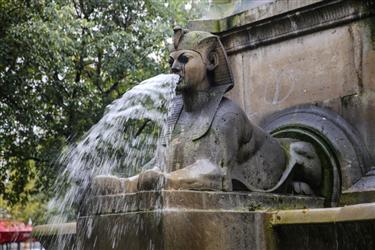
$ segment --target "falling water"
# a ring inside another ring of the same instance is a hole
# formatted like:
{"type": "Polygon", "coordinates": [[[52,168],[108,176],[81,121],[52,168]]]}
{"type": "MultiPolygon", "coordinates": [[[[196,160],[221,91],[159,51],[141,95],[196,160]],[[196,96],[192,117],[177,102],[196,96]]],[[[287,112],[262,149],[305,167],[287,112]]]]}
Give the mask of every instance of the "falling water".
{"type": "Polygon", "coordinates": [[[101,120],[91,128],[77,145],[71,147],[61,155],[60,161],[67,167],[57,182],[56,193],[64,193],[64,195],[54,198],[49,205],[50,210],[56,210],[58,215],[49,220],[51,224],[63,223],[70,219],[76,219],[68,216],[76,214],[75,208],[82,199],[93,176],[110,174],[123,177],[135,175],[153,156],[166,122],[168,107],[174,94],[175,85],[178,80],[178,76],[161,74],[142,82],[127,92],[121,97],[108,106],[101,120]],[[67,189],[63,188],[65,183],[69,183],[67,189]]]}

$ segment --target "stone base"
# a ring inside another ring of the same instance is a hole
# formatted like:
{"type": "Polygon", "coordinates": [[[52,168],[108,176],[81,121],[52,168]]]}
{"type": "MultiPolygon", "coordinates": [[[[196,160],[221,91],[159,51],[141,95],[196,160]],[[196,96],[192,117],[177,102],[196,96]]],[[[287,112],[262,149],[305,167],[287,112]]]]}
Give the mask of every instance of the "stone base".
{"type": "Polygon", "coordinates": [[[324,199],[299,196],[287,196],[271,194],[214,192],[182,191],[163,191],[159,192],[142,192],[123,195],[97,196],[88,201],[78,220],[77,229],[77,249],[190,249],[273,249],[274,240],[269,240],[271,227],[268,223],[270,214],[266,212],[275,209],[292,209],[323,206],[324,199]]]}
{"type": "Polygon", "coordinates": [[[223,249],[266,249],[265,245],[264,222],[263,214],[255,212],[201,211],[173,211],[168,211],[138,212],[130,214],[116,214],[101,216],[80,218],[78,222],[78,228],[86,228],[82,231],[80,230],[78,237],[78,249],[137,249],[141,250],[146,249],[168,249],[172,250],[179,249],[183,250],[202,249],[210,249],[214,250],[223,249]]]}
{"type": "Polygon", "coordinates": [[[322,249],[339,250],[350,250],[354,249],[369,250],[375,249],[375,203],[366,203],[362,204],[352,205],[342,207],[295,210],[286,210],[274,211],[270,221],[273,229],[273,238],[277,245],[277,249],[282,250],[297,250],[301,249],[308,250],[322,249]]]}

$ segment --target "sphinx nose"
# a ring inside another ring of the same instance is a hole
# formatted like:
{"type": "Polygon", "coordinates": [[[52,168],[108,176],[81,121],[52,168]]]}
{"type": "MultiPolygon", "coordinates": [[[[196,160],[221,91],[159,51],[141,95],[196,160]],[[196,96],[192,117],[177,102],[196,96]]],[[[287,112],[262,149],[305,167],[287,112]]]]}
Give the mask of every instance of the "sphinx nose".
{"type": "Polygon", "coordinates": [[[171,67],[171,73],[177,74],[180,73],[181,69],[180,65],[181,66],[178,62],[174,62],[172,66],[171,67]]]}

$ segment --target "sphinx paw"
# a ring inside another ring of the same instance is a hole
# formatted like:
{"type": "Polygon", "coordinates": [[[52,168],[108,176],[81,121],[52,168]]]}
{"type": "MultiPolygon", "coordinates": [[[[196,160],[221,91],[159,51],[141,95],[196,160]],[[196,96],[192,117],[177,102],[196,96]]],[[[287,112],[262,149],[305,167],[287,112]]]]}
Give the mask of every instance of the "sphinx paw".
{"type": "Polygon", "coordinates": [[[314,193],[312,189],[307,183],[303,182],[299,182],[295,181],[296,182],[292,182],[292,192],[299,195],[305,195],[314,196],[314,193]]]}
{"type": "Polygon", "coordinates": [[[139,190],[157,190],[164,186],[165,178],[164,173],[157,169],[150,169],[139,174],[137,188],[139,190]]]}
{"type": "Polygon", "coordinates": [[[93,195],[103,195],[116,194],[124,192],[124,187],[120,177],[112,176],[99,175],[94,177],[91,184],[91,191],[93,195]]]}

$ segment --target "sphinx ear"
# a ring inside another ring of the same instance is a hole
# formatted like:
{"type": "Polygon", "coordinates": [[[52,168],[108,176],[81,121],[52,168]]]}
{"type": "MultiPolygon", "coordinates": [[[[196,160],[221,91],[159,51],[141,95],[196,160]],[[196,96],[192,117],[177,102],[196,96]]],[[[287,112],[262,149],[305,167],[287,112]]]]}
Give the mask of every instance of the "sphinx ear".
{"type": "Polygon", "coordinates": [[[219,63],[219,56],[217,52],[217,51],[213,50],[215,51],[211,51],[208,55],[208,60],[207,69],[210,71],[214,70],[218,65],[219,63]]]}

